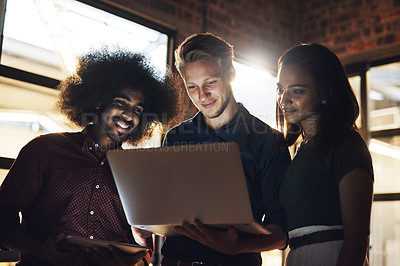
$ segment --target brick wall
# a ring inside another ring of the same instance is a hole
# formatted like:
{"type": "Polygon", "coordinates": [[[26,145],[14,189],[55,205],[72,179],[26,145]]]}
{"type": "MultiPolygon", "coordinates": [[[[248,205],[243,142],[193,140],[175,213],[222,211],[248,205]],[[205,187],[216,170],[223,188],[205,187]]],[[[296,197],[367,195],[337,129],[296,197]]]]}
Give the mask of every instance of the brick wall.
{"type": "Polygon", "coordinates": [[[298,7],[298,31],[300,34],[298,37],[300,41],[312,41],[321,43],[329,47],[339,55],[344,63],[352,63],[367,60],[371,60],[400,55],[400,0],[308,0],[303,2],[298,7]]]}
{"type": "Polygon", "coordinates": [[[208,31],[224,37],[229,42],[234,45],[237,58],[275,71],[276,60],[284,50],[301,41],[306,42],[318,42],[327,46],[337,53],[344,63],[354,63],[362,61],[400,55],[400,0],[101,0],[127,10],[176,30],[178,43],[192,33],[208,31]]]}
{"type": "Polygon", "coordinates": [[[102,0],[104,1],[138,14],[176,30],[177,34],[177,43],[181,43],[189,34],[200,32],[210,32],[223,37],[235,47],[235,55],[238,59],[274,70],[278,56],[295,42],[295,17],[291,14],[295,14],[295,7],[290,0],[269,1],[265,0],[102,0]]]}

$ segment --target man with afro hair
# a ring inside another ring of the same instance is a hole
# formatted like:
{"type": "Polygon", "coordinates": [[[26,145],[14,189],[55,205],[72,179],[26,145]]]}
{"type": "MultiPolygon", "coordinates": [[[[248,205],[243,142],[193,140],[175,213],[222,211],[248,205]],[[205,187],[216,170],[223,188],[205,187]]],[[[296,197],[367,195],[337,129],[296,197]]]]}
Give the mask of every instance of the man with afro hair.
{"type": "MultiPolygon", "coordinates": [[[[133,145],[150,136],[153,128],[163,127],[166,131],[176,118],[180,109],[180,94],[170,81],[169,75],[158,75],[143,55],[119,49],[111,50],[106,47],[99,50],[90,52],[81,57],[76,73],[63,80],[58,87],[60,91],[59,108],[72,122],[84,128],[81,132],[70,132],[46,134],[35,138],[22,148],[0,189],[0,248],[14,250],[21,253],[19,265],[148,265],[153,251],[128,254],[112,247],[101,249],[92,248],[67,250],[61,248],[60,243],[66,234],[90,238],[129,243],[135,243],[130,226],[127,221],[107,160],[106,152],[111,149],[120,149],[123,142],[127,142],[133,145]],[[20,223],[19,211],[23,215],[20,223]]],[[[152,238],[147,238],[147,245],[152,247],[152,238]]]]}

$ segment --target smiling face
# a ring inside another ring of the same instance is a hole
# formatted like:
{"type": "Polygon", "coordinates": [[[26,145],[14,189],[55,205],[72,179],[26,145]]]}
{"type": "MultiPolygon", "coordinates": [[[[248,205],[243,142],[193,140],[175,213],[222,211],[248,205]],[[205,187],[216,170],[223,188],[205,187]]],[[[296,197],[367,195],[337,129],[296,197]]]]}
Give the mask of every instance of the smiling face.
{"type": "Polygon", "coordinates": [[[285,117],[288,123],[301,123],[303,130],[312,125],[315,127],[315,123],[318,117],[318,113],[321,106],[321,101],[315,84],[311,76],[298,65],[294,64],[283,66],[279,69],[277,80],[277,102],[285,117]],[[313,121],[314,123],[308,123],[313,121]]]}
{"type": "Polygon", "coordinates": [[[99,122],[95,124],[94,128],[96,132],[95,133],[103,145],[115,144],[124,142],[139,124],[140,118],[143,111],[144,95],[140,92],[126,89],[121,91],[118,96],[114,97],[104,109],[99,122]]]}
{"type": "Polygon", "coordinates": [[[236,102],[233,97],[229,79],[222,77],[221,71],[218,71],[217,65],[205,60],[198,60],[193,62],[187,63],[182,67],[182,76],[189,96],[194,104],[203,114],[208,120],[221,118],[221,116],[230,116],[232,111],[235,110],[236,102]]]}

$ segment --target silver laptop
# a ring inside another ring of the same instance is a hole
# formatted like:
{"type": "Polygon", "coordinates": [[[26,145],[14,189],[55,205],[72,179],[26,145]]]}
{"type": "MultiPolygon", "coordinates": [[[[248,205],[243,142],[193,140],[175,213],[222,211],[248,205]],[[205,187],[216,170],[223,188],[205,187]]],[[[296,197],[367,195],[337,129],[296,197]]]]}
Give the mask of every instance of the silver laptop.
{"type": "Polygon", "coordinates": [[[238,145],[232,142],[203,144],[143,149],[115,150],[108,151],[107,154],[116,185],[129,223],[139,228],[147,230],[159,235],[176,235],[174,227],[185,221],[192,222],[196,219],[209,226],[220,228],[225,228],[231,225],[241,231],[256,234],[271,234],[268,230],[260,224],[254,221],[238,145]]]}

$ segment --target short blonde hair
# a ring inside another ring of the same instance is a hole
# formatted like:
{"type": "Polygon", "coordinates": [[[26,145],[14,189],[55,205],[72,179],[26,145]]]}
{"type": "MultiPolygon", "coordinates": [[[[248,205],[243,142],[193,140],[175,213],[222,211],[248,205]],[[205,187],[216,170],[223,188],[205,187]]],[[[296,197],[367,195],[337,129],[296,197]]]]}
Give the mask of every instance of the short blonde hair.
{"type": "Polygon", "coordinates": [[[230,71],[233,65],[232,64],[234,57],[233,46],[226,41],[222,38],[215,35],[211,33],[197,33],[199,34],[194,34],[186,38],[178,47],[175,51],[175,66],[179,73],[182,75],[181,71],[183,66],[187,63],[193,62],[199,60],[210,60],[214,61],[221,70],[223,75],[226,75],[226,77],[230,77],[230,71]]]}

